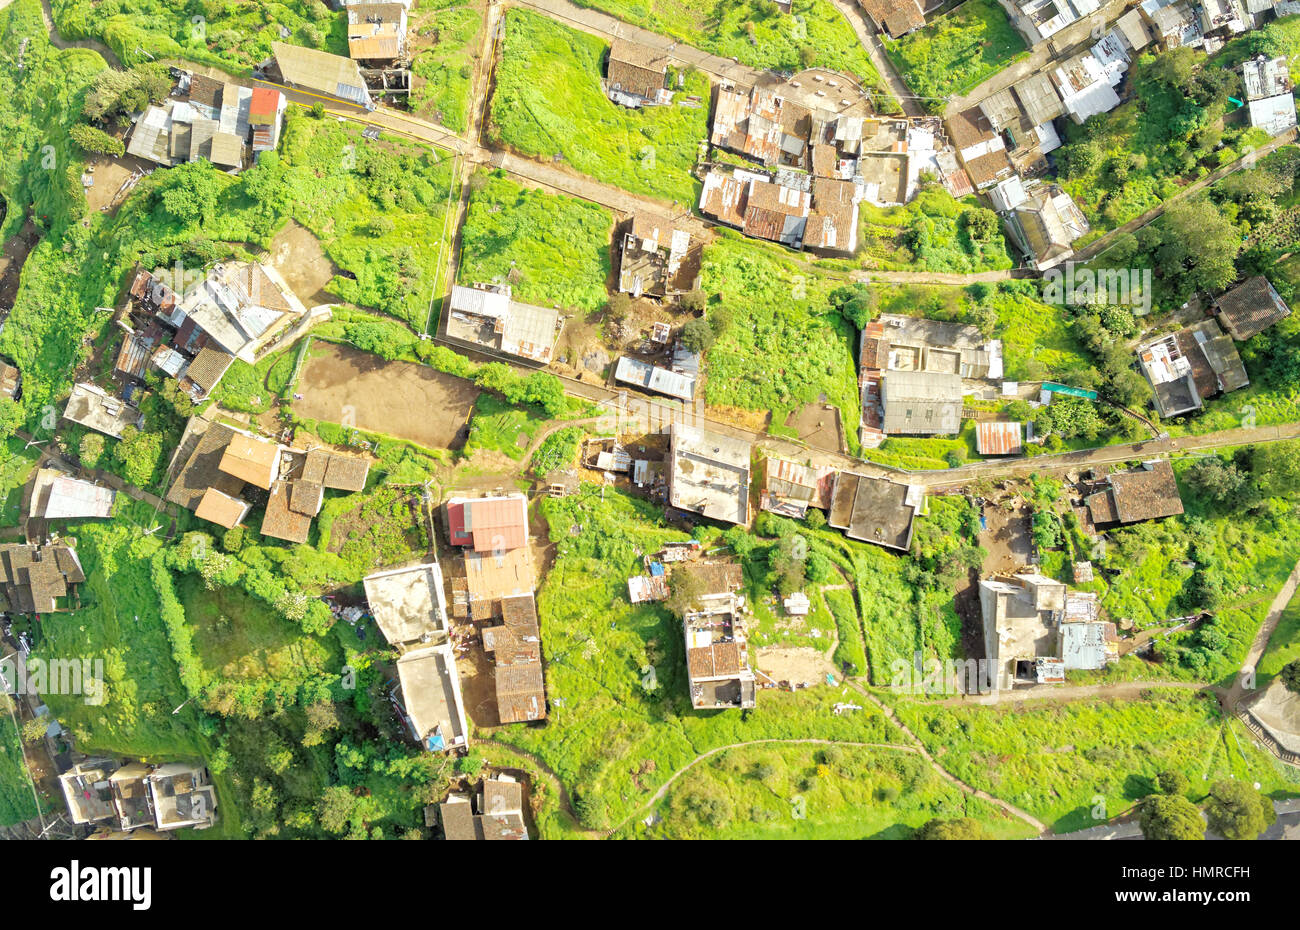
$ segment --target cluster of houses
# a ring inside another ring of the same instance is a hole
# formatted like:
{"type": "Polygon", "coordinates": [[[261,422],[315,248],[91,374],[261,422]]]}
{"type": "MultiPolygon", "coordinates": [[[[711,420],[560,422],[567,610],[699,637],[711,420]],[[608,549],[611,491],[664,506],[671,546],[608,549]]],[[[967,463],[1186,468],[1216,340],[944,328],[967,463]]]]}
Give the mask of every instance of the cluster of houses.
{"type": "Polygon", "coordinates": [[[448,340],[474,350],[508,355],[522,363],[543,368],[554,359],[554,352],[566,318],[557,310],[513,300],[510,284],[475,283],[471,286],[453,285],[447,307],[445,336],[448,340]]]}
{"type": "Polygon", "coordinates": [[[1000,393],[1004,367],[1001,340],[985,338],[975,326],[884,313],[861,330],[859,345],[859,382],[862,416],[859,438],[865,448],[877,448],[888,435],[942,435],[960,432],[966,395],[992,399],[1000,393]]]}
{"type": "Polygon", "coordinates": [[[977,683],[980,689],[1010,690],[1018,683],[1050,684],[1064,682],[1067,670],[1097,670],[1118,659],[1118,637],[1115,624],[1101,620],[1098,594],[1072,590],[1065,584],[1033,571],[981,580],[979,594],[984,627],[987,670],[985,679],[977,683]]]}
{"type": "Polygon", "coordinates": [[[325,489],[354,492],[364,489],[369,470],[369,459],[317,447],[299,450],[206,415],[195,415],[189,422],[169,465],[171,482],[165,499],[194,512],[200,518],[227,529],[240,525],[256,504],[264,505],[260,534],[298,544],[307,542],[314,517],[321,511],[325,489]]]}
{"type": "Polygon", "coordinates": [[[53,613],[64,609],[76,598],[76,586],[84,582],[86,577],[74,548],[64,544],[7,543],[0,546],[0,612],[39,615],[53,613]]]}
{"type": "Polygon", "coordinates": [[[374,573],[363,580],[369,610],[387,641],[401,652],[396,664],[398,679],[393,702],[418,743],[434,753],[467,747],[469,726],[455,659],[468,646],[455,638],[452,621],[473,624],[486,655],[491,655],[497,717],[500,724],[539,721],[547,716],[538,616],[533,593],[536,583],[528,532],[527,499],[519,493],[478,497],[452,497],[444,504],[443,515],[450,544],[462,550],[461,560],[446,576],[439,561],[374,573]]]}
{"type": "Polygon", "coordinates": [[[1265,276],[1254,276],[1215,299],[1212,308],[1215,316],[1160,336],[1139,345],[1138,364],[1153,388],[1153,403],[1160,416],[1166,418],[1196,412],[1202,408],[1206,399],[1247,387],[1249,379],[1236,346],[1286,318],[1292,312],[1265,276]]]}
{"type": "MultiPolygon", "coordinates": [[[[436,809],[445,840],[529,840],[523,813],[523,785],[512,777],[504,774],[498,774],[485,779],[468,794],[460,791],[453,792],[436,809]]],[[[434,809],[432,805],[425,810],[426,826],[434,826],[434,809]]]]}
{"type": "MultiPolygon", "coordinates": [[[[1074,590],[1032,568],[1009,575],[997,575],[980,581],[979,594],[984,627],[987,669],[977,688],[1011,689],[1019,685],[1062,683],[1068,670],[1099,670],[1119,658],[1119,639],[1115,625],[1101,618],[1098,594],[1074,590]]],[[[1085,477],[1079,484],[1080,497],[1075,508],[1085,532],[1094,533],[1122,526],[1179,515],[1184,511],[1172,467],[1167,460],[1152,460],[1132,469],[1085,477]]],[[[1090,561],[1073,565],[1076,584],[1094,580],[1090,561]]]]}
{"type": "Polygon", "coordinates": [[[450,543],[462,550],[464,576],[451,579],[451,608],[453,617],[478,624],[484,651],[493,657],[497,716],[502,724],[537,721],[546,718],[547,710],[541,661],[539,624],[534,595],[536,576],[529,540],[527,498],[519,492],[481,497],[452,497],[445,503],[444,512],[450,543]]]}
{"type": "Polygon", "coordinates": [[[306,317],[307,310],[273,266],[259,262],[217,264],[186,288],[183,281],[166,282],[168,275],[137,269],[114,319],[125,334],[117,356],[114,374],[128,386],[140,387],[150,369],[177,380],[181,388],[195,403],[205,401],[237,358],[252,365],[287,329],[306,317]]]}
{"type": "Polygon", "coordinates": [[[436,561],[372,574],[363,580],[369,611],[388,643],[400,652],[396,665],[398,681],[393,697],[394,705],[408,726],[414,740],[433,753],[467,747],[469,729],[456,662],[456,654],[450,638],[450,619],[440,564],[436,561]]]}
{"type": "MultiPolygon", "coordinates": [[[[808,106],[795,100],[796,85],[758,86],[747,89],[725,86],[716,88],[710,142],[713,148],[733,153],[756,163],[753,169],[715,165],[705,176],[699,206],[701,213],[720,223],[742,230],[746,235],[830,255],[852,254],[857,247],[859,205],[864,199],[883,206],[905,203],[915,186],[918,159],[909,157],[909,144],[924,134],[924,125],[915,133],[907,120],[871,117],[851,109],[808,106]]],[[[815,75],[815,80],[838,85],[837,79],[815,75]]]]}
{"type": "Polygon", "coordinates": [[[162,105],[148,107],[136,120],[126,147],[127,154],[167,167],[203,159],[220,168],[236,172],[251,164],[259,152],[273,150],[278,146],[287,99],[275,88],[254,88],[215,80],[201,74],[177,70],[178,83],[171,97],[162,105]]]}
{"type": "Polygon", "coordinates": [[[176,762],[156,765],[137,762],[122,764],[112,759],[94,757],[73,765],[58,777],[73,824],[100,824],[96,838],[147,838],[156,833],[185,828],[206,829],[216,821],[217,796],[205,765],[176,762]]]}

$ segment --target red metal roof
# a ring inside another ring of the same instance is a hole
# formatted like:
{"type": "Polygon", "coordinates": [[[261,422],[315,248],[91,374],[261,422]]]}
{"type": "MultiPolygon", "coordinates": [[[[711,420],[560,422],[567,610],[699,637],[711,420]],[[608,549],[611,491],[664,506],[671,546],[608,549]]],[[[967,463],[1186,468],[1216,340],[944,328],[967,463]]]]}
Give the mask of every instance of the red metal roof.
{"type": "Polygon", "coordinates": [[[526,502],[523,497],[512,497],[449,501],[447,507],[449,534],[454,545],[471,545],[476,552],[506,551],[521,547],[527,543],[528,531],[526,502]]]}
{"type": "Polygon", "coordinates": [[[259,88],[253,89],[250,105],[250,115],[274,115],[278,109],[280,92],[272,88],[259,88]]]}

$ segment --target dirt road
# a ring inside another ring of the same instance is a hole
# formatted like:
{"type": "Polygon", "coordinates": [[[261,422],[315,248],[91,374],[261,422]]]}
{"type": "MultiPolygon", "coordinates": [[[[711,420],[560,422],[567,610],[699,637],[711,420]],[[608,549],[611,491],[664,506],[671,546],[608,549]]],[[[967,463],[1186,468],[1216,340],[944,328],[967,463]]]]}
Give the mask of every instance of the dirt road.
{"type": "MultiPolygon", "coordinates": [[[[1267,647],[1268,643],[1286,608],[1300,586],[1300,562],[1297,563],[1286,582],[1272,602],[1265,620],[1256,634],[1242,666],[1242,672],[1254,672],[1267,647]]],[[[1223,696],[1223,706],[1226,713],[1234,713],[1238,704],[1243,697],[1247,696],[1246,675],[1238,674],[1234,680],[1233,685],[1223,696]]]]}

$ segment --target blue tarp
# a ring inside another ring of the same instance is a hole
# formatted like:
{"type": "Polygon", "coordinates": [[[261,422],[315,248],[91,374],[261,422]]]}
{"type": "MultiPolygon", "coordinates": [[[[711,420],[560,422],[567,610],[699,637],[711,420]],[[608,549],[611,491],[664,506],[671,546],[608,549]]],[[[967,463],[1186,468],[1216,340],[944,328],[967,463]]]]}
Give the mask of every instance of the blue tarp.
{"type": "Polygon", "coordinates": [[[665,567],[662,563],[656,562],[650,562],[650,571],[652,576],[660,577],[665,575],[665,567]]]}

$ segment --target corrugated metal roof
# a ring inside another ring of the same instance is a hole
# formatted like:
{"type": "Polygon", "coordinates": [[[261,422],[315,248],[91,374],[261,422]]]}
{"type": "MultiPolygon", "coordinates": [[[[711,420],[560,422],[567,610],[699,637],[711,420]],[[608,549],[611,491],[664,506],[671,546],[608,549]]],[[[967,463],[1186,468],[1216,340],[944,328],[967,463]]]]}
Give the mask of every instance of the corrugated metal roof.
{"type": "Polygon", "coordinates": [[[977,423],[977,448],[980,455],[1017,455],[1022,453],[1022,424],[1018,422],[998,422],[991,421],[977,423]]]}

